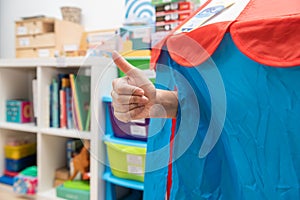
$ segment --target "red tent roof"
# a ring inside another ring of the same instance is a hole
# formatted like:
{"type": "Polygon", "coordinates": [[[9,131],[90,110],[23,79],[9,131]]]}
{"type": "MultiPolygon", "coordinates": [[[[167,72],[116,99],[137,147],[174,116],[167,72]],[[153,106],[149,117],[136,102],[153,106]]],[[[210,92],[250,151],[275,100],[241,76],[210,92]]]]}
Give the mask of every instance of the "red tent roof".
{"type": "MultiPolygon", "coordinates": [[[[171,57],[178,63],[183,66],[192,67],[200,64],[210,57],[217,48],[222,40],[225,33],[230,32],[233,40],[239,50],[252,59],[262,64],[277,67],[291,67],[300,65],[300,0],[288,0],[290,1],[276,0],[269,1],[263,0],[250,0],[246,7],[234,21],[226,21],[205,25],[186,33],[173,34],[179,27],[171,32],[167,37],[152,49],[151,63],[155,64],[159,57],[163,45],[166,45],[171,57]]],[[[194,13],[191,18],[213,0],[209,0],[194,13]]]]}

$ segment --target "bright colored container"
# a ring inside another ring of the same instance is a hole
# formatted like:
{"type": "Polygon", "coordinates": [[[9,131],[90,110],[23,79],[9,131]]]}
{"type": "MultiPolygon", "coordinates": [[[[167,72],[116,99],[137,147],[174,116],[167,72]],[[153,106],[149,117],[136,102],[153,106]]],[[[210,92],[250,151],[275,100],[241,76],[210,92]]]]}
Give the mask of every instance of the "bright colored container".
{"type": "Polygon", "coordinates": [[[19,159],[20,160],[8,159],[6,157],[5,161],[5,164],[6,170],[14,172],[18,172],[28,167],[36,164],[36,154],[29,156],[19,159]]]}
{"type": "Polygon", "coordinates": [[[14,182],[14,177],[9,176],[5,175],[4,175],[0,177],[0,183],[6,184],[7,185],[11,185],[12,186],[14,182]]]}
{"type": "Polygon", "coordinates": [[[32,121],[32,107],[31,102],[24,100],[7,100],[6,103],[6,121],[9,122],[23,123],[27,123],[32,121]]]}
{"type": "Polygon", "coordinates": [[[127,179],[134,180],[142,182],[144,181],[145,161],[146,153],[146,149],[145,147],[141,147],[131,146],[113,143],[114,142],[105,141],[105,142],[107,149],[108,159],[110,168],[113,175],[117,177],[127,179]]]}
{"type": "Polygon", "coordinates": [[[6,145],[4,148],[5,150],[5,157],[11,159],[15,159],[15,160],[23,158],[31,155],[36,154],[36,143],[30,143],[26,144],[15,146],[6,145]]]}
{"type": "Polygon", "coordinates": [[[107,106],[106,120],[110,123],[107,123],[107,129],[112,130],[112,134],[116,137],[120,138],[138,140],[145,141],[147,140],[149,124],[150,123],[150,119],[146,118],[146,119],[131,121],[127,123],[125,123],[117,119],[114,115],[113,108],[111,104],[111,102],[106,102],[107,106]]]}

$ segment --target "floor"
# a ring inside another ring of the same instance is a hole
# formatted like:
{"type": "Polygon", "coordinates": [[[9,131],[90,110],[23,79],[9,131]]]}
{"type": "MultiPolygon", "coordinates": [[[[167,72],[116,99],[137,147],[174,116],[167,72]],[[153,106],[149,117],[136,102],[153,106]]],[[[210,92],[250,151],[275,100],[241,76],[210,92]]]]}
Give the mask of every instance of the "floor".
{"type": "Polygon", "coordinates": [[[29,197],[25,196],[18,195],[14,193],[13,193],[11,188],[9,187],[8,187],[1,185],[0,190],[0,200],[36,200],[36,198],[28,196],[29,197]]]}

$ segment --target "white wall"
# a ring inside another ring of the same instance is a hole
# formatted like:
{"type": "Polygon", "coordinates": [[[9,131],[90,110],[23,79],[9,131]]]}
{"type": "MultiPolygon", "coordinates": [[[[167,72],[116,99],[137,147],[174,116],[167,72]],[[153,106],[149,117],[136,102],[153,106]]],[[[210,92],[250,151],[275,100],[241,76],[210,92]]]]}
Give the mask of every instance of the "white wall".
{"type": "Polygon", "coordinates": [[[119,27],[122,25],[125,9],[125,0],[0,0],[0,58],[15,58],[15,36],[14,22],[22,17],[28,16],[39,15],[44,15],[57,18],[62,19],[60,8],[62,6],[76,6],[82,8],[82,23],[86,30],[93,30],[114,28],[119,27]]]}

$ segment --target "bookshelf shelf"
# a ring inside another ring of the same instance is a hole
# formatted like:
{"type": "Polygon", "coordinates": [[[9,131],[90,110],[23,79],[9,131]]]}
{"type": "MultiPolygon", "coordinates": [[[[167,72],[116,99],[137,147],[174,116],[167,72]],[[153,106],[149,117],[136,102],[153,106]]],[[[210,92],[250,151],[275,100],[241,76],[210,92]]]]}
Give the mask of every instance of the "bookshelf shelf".
{"type": "Polygon", "coordinates": [[[34,133],[38,132],[39,129],[38,128],[34,123],[19,124],[17,123],[1,122],[0,123],[0,128],[3,129],[14,130],[19,131],[30,132],[34,133]]]}
{"type": "Polygon", "coordinates": [[[40,130],[42,134],[44,134],[56,136],[72,138],[85,139],[91,140],[91,132],[83,131],[79,131],[75,129],[70,129],[52,128],[43,128],[40,130]]]}
{"type": "Polygon", "coordinates": [[[100,200],[105,199],[105,186],[102,176],[106,167],[97,158],[105,156],[104,145],[99,136],[104,134],[102,131],[104,126],[105,112],[101,105],[102,97],[110,94],[112,81],[117,75],[117,69],[110,58],[98,57],[71,57],[69,58],[33,58],[11,59],[0,59],[0,147],[0,176],[2,176],[4,171],[4,146],[8,137],[17,135],[19,137],[26,135],[36,137],[37,145],[38,188],[37,199],[57,200],[56,191],[53,185],[55,170],[66,165],[67,161],[66,154],[66,142],[70,139],[85,139],[90,140],[91,144],[90,171],[91,176],[90,181],[90,200],[100,200]],[[91,117],[90,122],[90,131],[78,131],[74,129],[50,128],[49,119],[49,110],[50,105],[49,96],[49,86],[53,78],[60,73],[74,73],[88,75],[91,77],[90,86],[91,95],[90,100],[91,117]],[[28,124],[6,123],[6,100],[10,99],[21,98],[28,99],[33,102],[33,93],[38,97],[36,101],[37,105],[36,113],[37,125],[33,123],[28,124]],[[36,77],[36,91],[33,92],[32,81],[36,77]]]}

